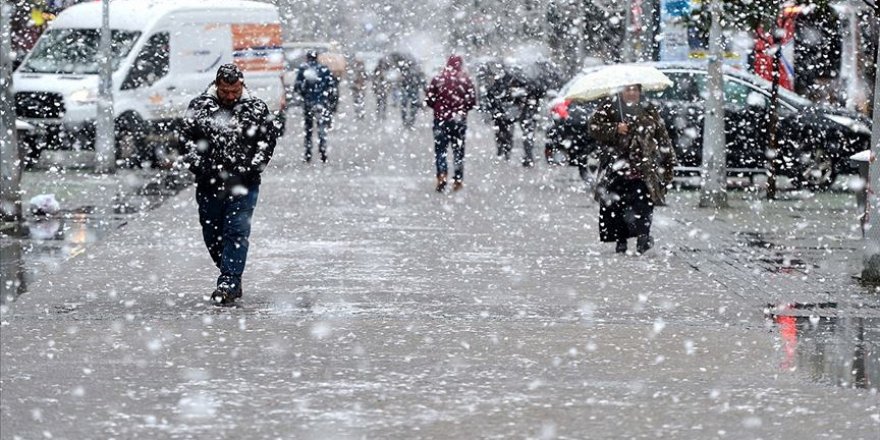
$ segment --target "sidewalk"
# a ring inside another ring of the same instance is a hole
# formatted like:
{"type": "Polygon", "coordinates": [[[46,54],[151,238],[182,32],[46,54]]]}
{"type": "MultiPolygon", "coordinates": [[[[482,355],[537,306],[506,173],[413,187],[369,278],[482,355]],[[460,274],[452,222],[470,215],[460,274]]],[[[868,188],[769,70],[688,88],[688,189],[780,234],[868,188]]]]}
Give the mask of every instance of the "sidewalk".
{"type": "MultiPolygon", "coordinates": [[[[42,194],[54,194],[60,204],[63,212],[87,212],[105,215],[146,211],[155,206],[165,196],[173,195],[183,182],[176,182],[177,177],[164,170],[120,168],[111,174],[96,174],[93,170],[72,168],[52,168],[23,172],[21,186],[23,194],[22,201],[27,212],[27,205],[32,197],[42,194]]],[[[189,179],[189,175],[182,178],[189,179]]]]}
{"type": "Polygon", "coordinates": [[[0,288],[0,305],[25,292],[30,285],[41,278],[58,270],[68,258],[84,252],[87,247],[100,240],[113,230],[153,208],[188,184],[189,176],[180,177],[163,170],[121,169],[112,174],[99,175],[88,169],[56,167],[23,172],[21,184],[24,221],[20,224],[9,222],[0,224],[0,247],[3,253],[0,262],[0,272],[6,281],[0,288]],[[59,212],[46,216],[32,214],[30,202],[34,196],[53,195],[59,206],[59,212]]]}
{"type": "MultiPolygon", "coordinates": [[[[328,166],[300,164],[299,139],[287,139],[265,177],[254,221],[243,302],[237,308],[215,308],[206,301],[216,276],[201,239],[191,187],[70,261],[63,271],[34,284],[29,292],[0,308],[3,351],[0,412],[1,437],[23,436],[151,438],[737,438],[877,438],[880,414],[876,391],[826,383],[804,360],[818,354],[798,352],[767,318],[768,305],[835,303],[834,316],[862,320],[862,375],[878,378],[879,296],[852,278],[860,271],[860,241],[853,196],[827,193],[811,199],[767,202],[732,193],[732,208],[717,213],[696,208],[697,193],[676,191],[656,216],[657,248],[643,257],[614,255],[613,245],[598,242],[596,205],[579,186],[574,169],[523,168],[493,159],[490,131],[478,125],[470,133],[465,191],[455,194],[434,194],[427,124],[413,134],[372,128],[365,126],[333,133],[328,166]]],[[[822,347],[804,337],[802,347],[822,347]]]]}

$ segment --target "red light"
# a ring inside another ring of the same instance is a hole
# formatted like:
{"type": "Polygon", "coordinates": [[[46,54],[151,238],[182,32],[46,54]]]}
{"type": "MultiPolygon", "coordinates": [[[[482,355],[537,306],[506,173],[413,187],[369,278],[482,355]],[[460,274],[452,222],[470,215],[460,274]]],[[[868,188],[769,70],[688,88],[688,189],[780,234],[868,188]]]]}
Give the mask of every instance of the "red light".
{"type": "Polygon", "coordinates": [[[569,113],[568,108],[571,102],[570,100],[563,100],[557,104],[552,107],[551,112],[561,119],[566,119],[569,117],[569,113]]]}

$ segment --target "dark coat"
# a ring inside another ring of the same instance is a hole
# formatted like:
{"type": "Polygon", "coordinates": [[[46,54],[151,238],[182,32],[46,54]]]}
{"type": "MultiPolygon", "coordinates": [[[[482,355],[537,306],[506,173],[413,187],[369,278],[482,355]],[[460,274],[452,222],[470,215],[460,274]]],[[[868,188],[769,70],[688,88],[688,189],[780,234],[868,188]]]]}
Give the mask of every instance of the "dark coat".
{"type": "Polygon", "coordinates": [[[425,76],[421,69],[413,62],[411,62],[399,67],[401,75],[399,84],[403,100],[403,104],[418,107],[421,105],[420,95],[426,84],[425,76]]]}
{"type": "Polygon", "coordinates": [[[624,116],[623,108],[616,97],[601,105],[590,119],[590,135],[603,146],[600,159],[600,178],[596,189],[600,192],[616,179],[640,179],[644,181],[654,203],[658,205],[665,204],[666,189],[673,179],[676,157],[664,123],[657,110],[652,104],[643,101],[624,116]],[[629,128],[628,134],[624,137],[618,133],[617,126],[625,118],[629,128]]]}
{"type": "Polygon", "coordinates": [[[439,121],[458,120],[464,120],[467,113],[476,106],[476,91],[471,80],[463,70],[461,57],[451,56],[448,60],[446,66],[440,74],[433,78],[426,90],[425,104],[434,110],[434,119],[439,121]]]}
{"type": "Polygon", "coordinates": [[[511,123],[533,118],[537,113],[541,97],[543,93],[535,83],[527,78],[520,72],[506,70],[502,76],[494,81],[486,92],[486,107],[495,123],[511,123]]]}
{"type": "Polygon", "coordinates": [[[230,109],[222,107],[216,95],[216,89],[212,86],[203,94],[191,101],[184,118],[182,136],[187,149],[183,162],[195,175],[198,185],[207,185],[218,190],[229,190],[238,185],[260,184],[260,175],[272,158],[281,127],[262,100],[251,97],[247,93],[230,109]]]}
{"type": "Polygon", "coordinates": [[[302,96],[303,100],[303,105],[309,107],[320,106],[335,112],[339,97],[338,86],[338,81],[328,67],[316,61],[307,61],[298,68],[294,85],[294,90],[302,96]]]}

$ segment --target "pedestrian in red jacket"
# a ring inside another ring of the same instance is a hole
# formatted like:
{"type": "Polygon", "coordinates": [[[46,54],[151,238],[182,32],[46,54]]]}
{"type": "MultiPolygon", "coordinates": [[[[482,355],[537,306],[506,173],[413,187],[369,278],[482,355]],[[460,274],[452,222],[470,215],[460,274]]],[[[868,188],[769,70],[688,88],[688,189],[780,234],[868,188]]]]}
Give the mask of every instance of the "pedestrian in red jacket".
{"type": "Polygon", "coordinates": [[[447,183],[447,157],[449,145],[452,149],[454,169],[453,182],[453,191],[457,191],[463,188],[464,157],[464,150],[467,124],[467,113],[476,106],[476,94],[472,81],[463,69],[463,62],[460,56],[453,55],[448,58],[447,63],[442,72],[433,79],[427,88],[425,102],[434,112],[433,130],[437,179],[436,190],[441,193],[445,190],[447,183]]]}

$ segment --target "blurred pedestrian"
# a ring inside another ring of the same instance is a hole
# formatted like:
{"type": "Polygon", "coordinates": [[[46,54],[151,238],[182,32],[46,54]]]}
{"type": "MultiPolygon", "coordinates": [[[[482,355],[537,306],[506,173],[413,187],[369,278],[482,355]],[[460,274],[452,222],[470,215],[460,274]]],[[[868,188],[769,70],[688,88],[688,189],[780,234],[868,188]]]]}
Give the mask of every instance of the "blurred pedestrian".
{"type": "Polygon", "coordinates": [[[463,68],[463,62],[460,56],[453,55],[448,58],[447,63],[441,73],[434,77],[426,90],[425,104],[433,109],[434,117],[433,127],[436,173],[437,180],[436,187],[437,192],[443,192],[447,185],[447,176],[448,172],[447,159],[448,150],[450,146],[453,152],[454,175],[453,180],[453,190],[457,191],[463,188],[463,183],[467,113],[476,106],[476,93],[473,83],[463,68]]]}
{"type": "Polygon", "coordinates": [[[318,61],[318,55],[316,51],[311,50],[307,53],[306,61],[298,68],[294,86],[294,90],[301,95],[304,114],[305,137],[304,142],[304,161],[308,163],[312,157],[312,135],[314,126],[317,125],[320,157],[322,162],[327,162],[327,147],[326,143],[327,131],[331,128],[333,114],[336,112],[339,94],[338,89],[338,81],[329,68],[318,61]]]}
{"type": "Polygon", "coordinates": [[[390,66],[387,58],[383,57],[378,63],[373,72],[372,79],[372,87],[377,106],[377,120],[384,120],[386,116],[388,95],[390,94],[391,85],[387,77],[390,66]]]}
{"type": "Polygon", "coordinates": [[[519,125],[521,130],[524,153],[522,161],[523,166],[530,167],[534,165],[534,150],[536,122],[539,103],[543,92],[519,70],[512,66],[505,66],[502,70],[500,76],[494,80],[486,92],[487,107],[493,123],[497,150],[496,155],[508,161],[513,147],[515,126],[519,125]]]}
{"type": "Polygon", "coordinates": [[[666,191],[673,178],[673,170],[676,160],[674,151],[663,121],[655,107],[641,98],[641,85],[631,85],[599,107],[590,120],[590,134],[603,145],[600,162],[600,175],[597,185],[597,196],[600,206],[599,228],[601,242],[616,242],[616,253],[627,252],[627,239],[637,237],[637,253],[643,254],[653,246],[653,239],[650,232],[655,205],[664,205],[666,191]]]}
{"type": "Polygon", "coordinates": [[[425,81],[424,74],[414,59],[407,59],[399,63],[398,68],[400,72],[400,78],[398,84],[400,90],[401,106],[401,114],[403,126],[407,128],[413,128],[417,113],[422,107],[421,93],[425,86],[425,81]]]}
{"type": "Polygon", "coordinates": [[[188,151],[182,161],[195,175],[199,218],[205,243],[212,259],[220,271],[216,289],[210,298],[217,304],[229,304],[242,296],[242,278],[248,251],[252,216],[257,203],[262,173],[272,157],[282,124],[274,118],[263,101],[250,95],[245,86],[243,74],[233,63],[219,67],[215,80],[204,93],[191,101],[185,116],[182,136],[188,151]]]}
{"type": "Polygon", "coordinates": [[[365,100],[366,84],[368,77],[363,61],[357,58],[353,58],[348,65],[348,72],[350,89],[352,94],[354,111],[357,119],[363,119],[365,115],[365,100]]]}

